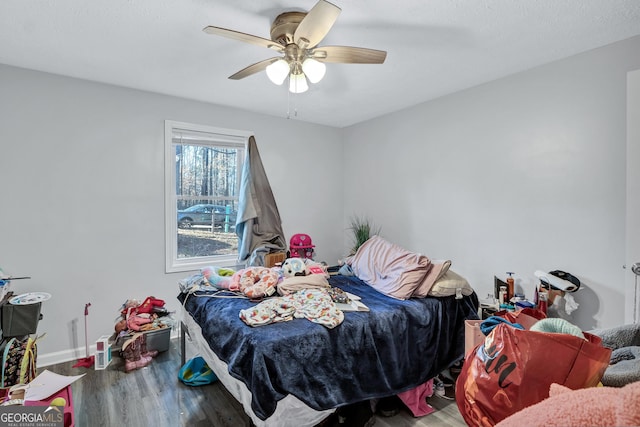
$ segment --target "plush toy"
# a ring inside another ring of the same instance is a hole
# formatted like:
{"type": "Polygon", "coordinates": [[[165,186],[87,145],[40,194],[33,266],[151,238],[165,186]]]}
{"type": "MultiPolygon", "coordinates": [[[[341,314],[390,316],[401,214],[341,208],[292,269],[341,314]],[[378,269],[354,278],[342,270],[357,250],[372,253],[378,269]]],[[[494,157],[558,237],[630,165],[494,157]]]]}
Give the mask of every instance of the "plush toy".
{"type": "Polygon", "coordinates": [[[202,274],[209,284],[219,289],[230,289],[232,281],[232,276],[234,275],[235,271],[231,269],[213,266],[209,267],[205,267],[200,270],[202,274]]]}
{"type": "Polygon", "coordinates": [[[127,322],[125,319],[120,319],[115,325],[115,330],[116,334],[120,334],[122,331],[126,331],[128,329],[127,322]]]}
{"type": "Polygon", "coordinates": [[[299,258],[287,258],[282,266],[284,277],[305,276],[309,273],[306,264],[303,259],[299,258]]]}

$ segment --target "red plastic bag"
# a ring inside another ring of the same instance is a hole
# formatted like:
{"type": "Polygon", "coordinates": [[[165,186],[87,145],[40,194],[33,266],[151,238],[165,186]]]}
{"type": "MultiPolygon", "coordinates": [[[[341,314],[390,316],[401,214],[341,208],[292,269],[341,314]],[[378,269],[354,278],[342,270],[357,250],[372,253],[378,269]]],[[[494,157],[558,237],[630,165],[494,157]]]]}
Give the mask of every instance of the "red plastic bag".
{"type": "Polygon", "coordinates": [[[492,426],[508,416],[526,407],[539,402],[548,397],[550,385],[556,383],[574,389],[596,386],[600,380],[610,361],[611,350],[602,346],[600,337],[584,332],[586,340],[569,334],[548,333],[518,329],[506,324],[498,324],[486,338],[484,342],[467,355],[456,383],[456,399],[458,407],[467,424],[471,426],[492,426]]]}

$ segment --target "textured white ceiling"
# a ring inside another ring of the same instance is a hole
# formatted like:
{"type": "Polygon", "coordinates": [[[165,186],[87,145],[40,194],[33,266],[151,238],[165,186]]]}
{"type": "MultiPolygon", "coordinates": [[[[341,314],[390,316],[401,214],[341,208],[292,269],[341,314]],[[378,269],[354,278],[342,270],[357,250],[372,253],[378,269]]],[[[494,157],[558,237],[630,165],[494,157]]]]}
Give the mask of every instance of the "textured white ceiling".
{"type": "Polygon", "coordinates": [[[289,96],[286,86],[274,86],[262,72],[238,81],[227,80],[228,76],[253,63],[274,56],[273,51],[257,46],[206,34],[201,29],[209,24],[269,38],[270,24],[278,14],[289,10],[308,11],[317,0],[0,0],[0,63],[209,102],[282,117],[293,116],[298,120],[343,127],[543,64],[640,34],[640,0],[404,0],[396,2],[377,0],[334,0],[343,9],[332,29],[320,45],[347,45],[387,50],[387,60],[383,65],[328,64],[326,77],[303,94],[289,96]]]}

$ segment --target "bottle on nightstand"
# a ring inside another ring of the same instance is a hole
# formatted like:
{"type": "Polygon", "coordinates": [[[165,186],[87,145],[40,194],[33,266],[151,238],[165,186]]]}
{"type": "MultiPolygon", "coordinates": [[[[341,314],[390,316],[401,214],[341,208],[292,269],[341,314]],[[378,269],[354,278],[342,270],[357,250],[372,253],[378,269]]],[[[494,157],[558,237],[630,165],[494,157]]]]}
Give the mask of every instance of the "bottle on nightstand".
{"type": "Polygon", "coordinates": [[[507,277],[506,281],[507,285],[507,295],[505,303],[510,303],[511,299],[515,296],[515,291],[514,287],[515,281],[513,277],[514,272],[507,272],[508,277],[507,277]]]}
{"type": "Polygon", "coordinates": [[[538,309],[544,313],[547,314],[548,302],[548,295],[546,291],[541,291],[540,293],[539,291],[538,302],[538,309]]]}
{"type": "Polygon", "coordinates": [[[500,288],[499,297],[499,301],[500,305],[506,304],[507,302],[507,287],[505,286],[501,286],[500,288]]]}

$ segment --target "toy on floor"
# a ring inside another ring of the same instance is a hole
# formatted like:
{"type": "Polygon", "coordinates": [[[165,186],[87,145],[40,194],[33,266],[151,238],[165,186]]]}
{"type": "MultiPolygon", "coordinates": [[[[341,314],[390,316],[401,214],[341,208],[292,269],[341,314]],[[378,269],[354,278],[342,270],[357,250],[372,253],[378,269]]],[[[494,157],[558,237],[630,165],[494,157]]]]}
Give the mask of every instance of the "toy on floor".
{"type": "Polygon", "coordinates": [[[88,368],[93,366],[95,361],[93,355],[89,355],[88,333],[87,326],[87,320],[89,312],[88,309],[91,305],[90,302],[85,305],[84,313],[85,327],[85,337],[86,357],[84,358],[78,359],[77,363],[72,367],[86,367],[88,368]]]}

